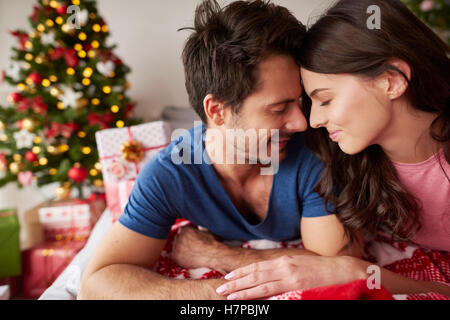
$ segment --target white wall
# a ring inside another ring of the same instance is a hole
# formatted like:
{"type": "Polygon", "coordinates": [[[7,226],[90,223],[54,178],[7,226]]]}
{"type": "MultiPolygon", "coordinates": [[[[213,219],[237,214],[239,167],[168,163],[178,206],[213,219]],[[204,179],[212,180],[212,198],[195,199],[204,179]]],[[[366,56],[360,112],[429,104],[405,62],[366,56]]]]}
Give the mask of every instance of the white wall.
{"type": "MultiPolygon", "coordinates": [[[[185,91],[183,69],[180,57],[184,42],[189,34],[187,31],[177,32],[179,28],[192,25],[194,10],[200,0],[98,0],[99,13],[109,25],[111,42],[119,45],[115,52],[133,69],[128,79],[132,85],[128,95],[137,103],[136,114],[148,121],[158,118],[163,107],[168,105],[181,106],[188,106],[188,99],[185,91]]],[[[12,45],[16,45],[16,40],[7,31],[19,28],[30,30],[27,18],[32,12],[32,7],[36,0],[0,0],[0,71],[8,68],[12,45]]],[[[0,190],[0,207],[14,207],[22,211],[42,201],[46,197],[52,197],[55,186],[50,186],[41,190],[37,190],[33,187],[20,191],[13,186],[9,186],[0,190]]],[[[331,0],[273,0],[274,3],[284,6],[290,9],[298,19],[306,23],[310,15],[320,14],[322,10],[330,5],[331,0]]],[[[6,105],[6,96],[12,90],[4,84],[0,86],[0,104],[6,105]]]]}

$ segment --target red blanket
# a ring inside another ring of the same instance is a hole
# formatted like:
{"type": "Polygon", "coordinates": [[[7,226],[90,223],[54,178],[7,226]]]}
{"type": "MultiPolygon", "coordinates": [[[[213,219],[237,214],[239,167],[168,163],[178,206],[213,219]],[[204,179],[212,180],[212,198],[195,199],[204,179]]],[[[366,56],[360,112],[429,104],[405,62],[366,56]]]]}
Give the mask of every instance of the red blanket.
{"type": "MultiPolygon", "coordinates": [[[[441,282],[450,285],[450,253],[424,249],[411,244],[400,242],[393,242],[381,237],[374,241],[367,243],[365,249],[366,259],[391,271],[416,280],[421,280],[441,282]]],[[[269,298],[273,300],[379,300],[450,300],[450,298],[441,294],[426,291],[422,294],[398,295],[393,296],[385,289],[369,289],[365,280],[359,280],[351,283],[303,291],[293,291],[269,298]]],[[[171,260],[170,255],[173,241],[179,229],[191,223],[185,221],[181,221],[173,226],[168,242],[155,267],[156,272],[169,277],[179,279],[203,279],[220,278],[224,276],[221,272],[207,268],[187,269],[181,267],[171,260]]],[[[301,240],[280,243],[262,240],[239,243],[242,248],[262,249],[285,248],[303,248],[301,240]]]]}

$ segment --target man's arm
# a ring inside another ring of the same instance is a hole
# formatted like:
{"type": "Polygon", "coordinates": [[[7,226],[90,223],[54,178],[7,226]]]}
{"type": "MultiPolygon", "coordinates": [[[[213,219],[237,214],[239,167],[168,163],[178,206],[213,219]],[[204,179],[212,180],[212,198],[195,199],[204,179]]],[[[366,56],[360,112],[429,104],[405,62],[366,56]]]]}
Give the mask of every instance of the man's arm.
{"type": "Polygon", "coordinates": [[[116,223],[102,241],[88,265],[83,275],[78,299],[118,299],[122,300],[131,299],[169,299],[173,300],[190,299],[224,299],[215,293],[215,289],[225,281],[220,279],[206,280],[176,280],[163,277],[150,270],[157,260],[164,246],[166,241],[147,237],[134,232],[124,227],[120,223],[116,223]]]}
{"type": "Polygon", "coordinates": [[[303,243],[306,249],[290,248],[286,248],[262,250],[249,249],[229,246],[216,240],[213,235],[208,232],[200,231],[190,227],[183,228],[176,237],[172,253],[172,259],[181,266],[188,268],[193,268],[206,267],[217,270],[228,272],[247,265],[261,261],[270,260],[285,256],[311,255],[315,256],[319,255],[330,256],[350,256],[361,257],[361,251],[358,244],[354,243],[351,249],[347,248],[348,241],[346,237],[342,226],[334,214],[329,216],[313,218],[302,218],[301,225],[303,243]]]}

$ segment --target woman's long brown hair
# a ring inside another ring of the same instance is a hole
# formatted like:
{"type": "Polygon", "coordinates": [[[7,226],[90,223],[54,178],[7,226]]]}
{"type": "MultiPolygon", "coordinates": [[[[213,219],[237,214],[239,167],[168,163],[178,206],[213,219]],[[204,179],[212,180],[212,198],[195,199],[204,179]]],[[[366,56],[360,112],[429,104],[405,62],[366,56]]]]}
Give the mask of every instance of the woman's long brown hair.
{"type": "MultiPolygon", "coordinates": [[[[431,137],[443,145],[446,162],[450,163],[449,141],[450,137],[450,49],[434,32],[423,23],[403,4],[397,0],[340,0],[310,28],[304,42],[301,54],[301,65],[312,72],[327,74],[351,74],[360,76],[365,79],[373,79],[387,71],[398,72],[406,78],[404,74],[389,63],[390,58],[398,58],[408,63],[412,71],[406,95],[413,107],[424,112],[434,113],[439,116],[433,123],[430,129],[431,137]],[[381,15],[381,29],[368,29],[367,22],[369,15],[366,11],[370,5],[378,5],[381,15]]],[[[379,145],[373,145],[356,155],[348,155],[341,151],[338,145],[330,141],[327,131],[322,128],[308,130],[306,140],[309,146],[325,164],[325,170],[316,190],[325,200],[326,204],[333,204],[334,212],[343,224],[350,239],[354,240],[356,231],[364,230],[373,236],[381,231],[398,240],[409,240],[420,228],[419,212],[421,204],[406,191],[399,181],[393,164],[379,145]]],[[[311,102],[305,94],[304,114],[309,118],[311,109],[311,102]]]]}

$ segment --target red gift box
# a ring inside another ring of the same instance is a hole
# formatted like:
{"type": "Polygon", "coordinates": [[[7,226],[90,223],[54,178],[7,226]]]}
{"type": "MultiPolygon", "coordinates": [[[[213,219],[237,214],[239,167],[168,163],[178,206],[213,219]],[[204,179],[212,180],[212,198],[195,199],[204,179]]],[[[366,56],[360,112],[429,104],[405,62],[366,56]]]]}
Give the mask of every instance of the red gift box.
{"type": "Polygon", "coordinates": [[[10,299],[11,299],[19,295],[20,283],[20,277],[9,277],[5,278],[1,278],[0,281],[0,286],[8,285],[9,287],[10,295],[10,299]]]}
{"type": "Polygon", "coordinates": [[[39,219],[43,229],[45,238],[47,240],[60,240],[64,238],[74,236],[87,238],[106,207],[105,200],[101,196],[87,200],[83,199],[83,200],[78,199],[60,202],[56,202],[52,203],[48,206],[39,209],[39,219]]]}
{"type": "Polygon", "coordinates": [[[58,277],[65,269],[76,255],[86,244],[86,240],[75,240],[70,241],[66,240],[62,241],[49,241],[35,248],[27,250],[23,252],[23,266],[22,289],[24,297],[32,299],[38,299],[44,292],[58,277]]]}

